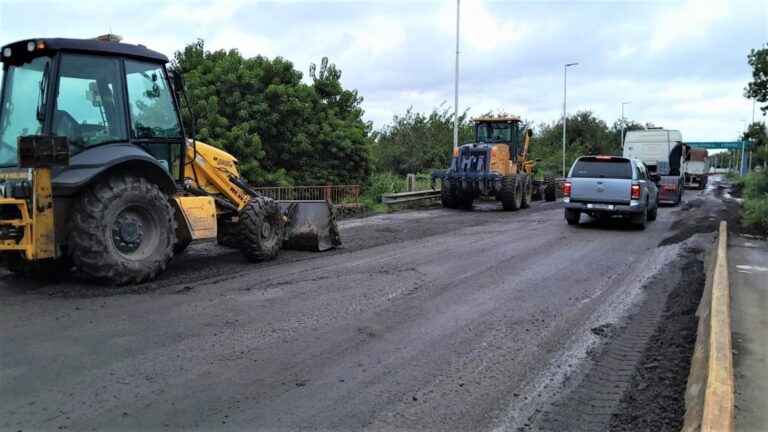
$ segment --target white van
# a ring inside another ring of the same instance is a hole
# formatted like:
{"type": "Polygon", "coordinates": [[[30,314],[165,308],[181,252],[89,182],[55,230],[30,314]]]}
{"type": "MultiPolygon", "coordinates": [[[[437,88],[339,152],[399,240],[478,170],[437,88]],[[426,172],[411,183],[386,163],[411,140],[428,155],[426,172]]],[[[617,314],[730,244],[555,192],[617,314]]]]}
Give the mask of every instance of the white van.
{"type": "Polygon", "coordinates": [[[682,142],[682,133],[678,130],[670,130],[658,128],[654,129],[628,131],[625,136],[623,152],[623,157],[634,159],[638,159],[644,162],[652,172],[656,171],[657,161],[668,161],[671,150],[678,142],[682,142]]]}

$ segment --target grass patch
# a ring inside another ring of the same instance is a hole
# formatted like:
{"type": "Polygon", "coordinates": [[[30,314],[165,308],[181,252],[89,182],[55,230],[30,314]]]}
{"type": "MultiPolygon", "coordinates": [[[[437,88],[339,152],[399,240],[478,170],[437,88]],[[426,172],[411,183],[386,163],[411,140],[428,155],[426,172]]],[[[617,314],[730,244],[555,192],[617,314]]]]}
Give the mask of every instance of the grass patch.
{"type": "MultiPolygon", "coordinates": [[[[405,192],[407,188],[406,178],[389,172],[384,172],[372,175],[364,188],[361,198],[361,203],[365,206],[377,212],[381,213],[390,211],[390,206],[381,203],[381,195],[389,193],[396,193],[405,192]]],[[[416,181],[414,186],[414,190],[430,190],[430,173],[420,173],[416,175],[416,181]]],[[[420,207],[419,203],[423,201],[415,201],[411,203],[413,207],[420,207]]],[[[423,202],[429,202],[433,200],[427,200],[423,202]]]]}
{"type": "Polygon", "coordinates": [[[756,231],[764,235],[768,235],[768,173],[764,172],[752,172],[741,180],[743,186],[742,193],[744,200],[744,210],[741,221],[742,227],[746,229],[756,231]]]}

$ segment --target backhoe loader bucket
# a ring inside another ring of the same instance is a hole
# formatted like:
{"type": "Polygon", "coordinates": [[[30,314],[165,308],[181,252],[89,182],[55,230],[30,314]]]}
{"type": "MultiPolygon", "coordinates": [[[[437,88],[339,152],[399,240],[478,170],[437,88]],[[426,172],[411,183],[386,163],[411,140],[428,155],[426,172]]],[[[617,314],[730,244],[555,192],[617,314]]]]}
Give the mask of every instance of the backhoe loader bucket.
{"type": "Polygon", "coordinates": [[[317,251],[323,251],[339,246],[341,242],[332,207],[325,200],[315,201],[278,201],[280,209],[287,219],[285,231],[284,244],[285,249],[293,249],[317,251]]]}

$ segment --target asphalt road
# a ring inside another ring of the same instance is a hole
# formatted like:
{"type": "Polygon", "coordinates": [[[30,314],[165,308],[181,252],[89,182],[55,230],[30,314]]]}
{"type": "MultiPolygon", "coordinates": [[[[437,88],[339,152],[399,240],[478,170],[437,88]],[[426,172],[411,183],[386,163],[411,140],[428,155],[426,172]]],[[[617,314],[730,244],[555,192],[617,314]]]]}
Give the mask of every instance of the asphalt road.
{"type": "Polygon", "coordinates": [[[75,281],[26,280],[6,274],[0,277],[0,430],[110,429],[127,430],[173,428],[214,429],[307,430],[501,430],[518,428],[557,395],[557,389],[588,361],[588,351],[599,343],[590,329],[607,323],[620,324],[628,307],[643,301],[642,284],[680,251],[678,243],[658,247],[682,213],[680,208],[662,208],[645,231],[633,231],[618,223],[599,224],[584,217],[580,226],[567,226],[559,203],[535,203],[533,208],[512,213],[496,211],[496,203],[486,202],[472,212],[437,209],[412,211],[340,221],[344,248],[329,253],[285,252],[277,261],[247,265],[236,252],[210,244],[194,245],[156,282],[136,287],[111,288],[82,285],[75,281]]]}

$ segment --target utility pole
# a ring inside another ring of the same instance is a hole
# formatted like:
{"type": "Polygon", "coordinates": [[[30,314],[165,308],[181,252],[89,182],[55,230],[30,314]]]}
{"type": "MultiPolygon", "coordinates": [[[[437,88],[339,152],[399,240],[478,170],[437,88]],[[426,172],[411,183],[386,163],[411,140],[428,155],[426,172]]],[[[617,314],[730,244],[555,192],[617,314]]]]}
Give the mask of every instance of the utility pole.
{"type": "Polygon", "coordinates": [[[622,102],[621,106],[622,106],[621,120],[622,124],[621,131],[621,145],[622,153],[624,150],[624,132],[625,126],[624,109],[625,105],[630,104],[632,102],[628,101],[626,102],[622,102]]]}
{"type": "Polygon", "coordinates": [[[562,150],[562,176],[565,177],[566,170],[565,166],[566,152],[566,125],[567,119],[566,110],[567,78],[567,67],[578,65],[577,61],[575,63],[564,64],[564,90],[563,113],[563,127],[562,150]]]}
{"type": "Polygon", "coordinates": [[[460,19],[460,0],[457,0],[457,10],[456,33],[456,42],[455,75],[455,90],[454,117],[453,140],[453,148],[458,149],[458,97],[459,69],[459,41],[460,19]]]}

